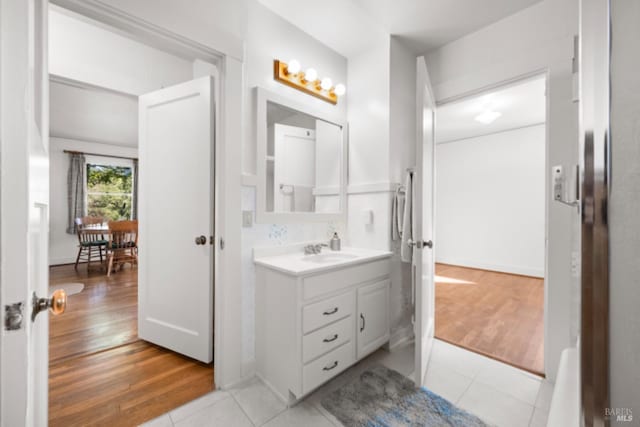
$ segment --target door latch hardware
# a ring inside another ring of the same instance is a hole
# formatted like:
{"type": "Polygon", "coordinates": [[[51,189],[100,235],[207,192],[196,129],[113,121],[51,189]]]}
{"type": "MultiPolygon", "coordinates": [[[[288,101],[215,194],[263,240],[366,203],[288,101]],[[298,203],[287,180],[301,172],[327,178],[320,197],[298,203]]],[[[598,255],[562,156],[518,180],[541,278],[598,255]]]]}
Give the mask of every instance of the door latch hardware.
{"type": "Polygon", "coordinates": [[[424,241],[418,240],[420,241],[414,241],[410,239],[407,241],[407,245],[412,246],[410,247],[415,247],[418,249],[428,248],[432,248],[434,243],[430,240],[424,241]]]}
{"type": "Polygon", "coordinates": [[[220,250],[224,250],[225,246],[225,242],[223,238],[220,238],[219,244],[220,250]]]}
{"type": "Polygon", "coordinates": [[[17,303],[11,304],[5,306],[5,330],[9,331],[14,330],[18,330],[22,327],[23,317],[23,305],[22,301],[17,303]]]}
{"type": "Polygon", "coordinates": [[[55,290],[50,298],[38,298],[34,291],[32,301],[33,309],[31,318],[33,322],[39,313],[50,309],[53,315],[57,315],[62,314],[66,310],[67,298],[66,292],[62,289],[55,290]]]}

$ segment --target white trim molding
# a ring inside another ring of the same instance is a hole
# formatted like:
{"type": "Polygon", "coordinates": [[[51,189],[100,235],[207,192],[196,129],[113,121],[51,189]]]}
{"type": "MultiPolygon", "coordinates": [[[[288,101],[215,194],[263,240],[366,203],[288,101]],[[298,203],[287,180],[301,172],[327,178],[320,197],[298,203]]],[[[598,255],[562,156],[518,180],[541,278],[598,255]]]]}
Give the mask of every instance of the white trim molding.
{"type": "Polygon", "coordinates": [[[348,185],[347,190],[347,194],[357,194],[376,193],[391,192],[395,192],[400,184],[387,181],[385,182],[366,183],[358,184],[352,184],[348,185]]]}
{"type": "Polygon", "coordinates": [[[257,175],[253,174],[249,174],[243,173],[241,177],[241,180],[242,186],[246,186],[255,187],[258,185],[258,180],[257,175]]]}

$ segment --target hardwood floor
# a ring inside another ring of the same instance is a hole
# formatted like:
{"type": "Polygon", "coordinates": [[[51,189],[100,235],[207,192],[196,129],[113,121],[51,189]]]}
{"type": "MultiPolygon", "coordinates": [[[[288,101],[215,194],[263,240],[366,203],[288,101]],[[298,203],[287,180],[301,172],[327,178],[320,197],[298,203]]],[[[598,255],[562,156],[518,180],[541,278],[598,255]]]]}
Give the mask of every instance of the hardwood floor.
{"type": "Polygon", "coordinates": [[[435,336],[442,340],[469,349],[528,371],[542,375],[544,367],[544,283],[543,279],[475,269],[441,264],[436,264],[436,295],[435,336]]]}
{"type": "Polygon", "coordinates": [[[49,427],[92,426],[136,426],[207,393],[214,389],[212,365],[206,365],[142,341],[137,342],[101,352],[74,358],[50,365],[49,392],[49,427]]]}
{"type": "Polygon", "coordinates": [[[49,411],[49,426],[134,426],[158,416],[215,389],[213,365],[207,365],[138,339],[137,334],[137,269],[126,268],[107,278],[106,273],[97,269],[87,273],[86,266],[80,266],[77,274],[72,265],[50,268],[51,287],[60,286],[67,281],[85,283],[85,290],[68,298],[67,312],[59,316],[50,316],[49,411]]]}
{"type": "Polygon", "coordinates": [[[50,287],[54,288],[70,282],[84,283],[85,287],[81,293],[69,296],[66,312],[59,316],[50,316],[50,333],[49,358],[50,362],[61,360],[69,357],[83,355],[137,341],[137,268],[127,267],[107,278],[105,271],[93,266],[88,272],[86,265],[80,265],[76,273],[72,264],[50,268],[50,287]]]}

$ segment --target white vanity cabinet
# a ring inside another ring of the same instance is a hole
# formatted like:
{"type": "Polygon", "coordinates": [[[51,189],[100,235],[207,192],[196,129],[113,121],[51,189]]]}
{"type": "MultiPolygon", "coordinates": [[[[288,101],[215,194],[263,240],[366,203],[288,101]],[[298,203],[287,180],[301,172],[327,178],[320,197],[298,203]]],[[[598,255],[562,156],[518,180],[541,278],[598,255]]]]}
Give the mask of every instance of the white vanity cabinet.
{"type": "Polygon", "coordinates": [[[300,269],[294,272],[256,260],[256,363],[258,376],[288,403],[293,403],[381,346],[389,340],[389,281],[390,263],[388,256],[380,256],[380,251],[377,257],[321,268],[300,269]]]}
{"type": "Polygon", "coordinates": [[[390,280],[384,280],[373,284],[359,287],[357,291],[357,310],[358,316],[357,349],[357,355],[358,359],[362,358],[378,348],[389,340],[389,294],[390,280]]]}

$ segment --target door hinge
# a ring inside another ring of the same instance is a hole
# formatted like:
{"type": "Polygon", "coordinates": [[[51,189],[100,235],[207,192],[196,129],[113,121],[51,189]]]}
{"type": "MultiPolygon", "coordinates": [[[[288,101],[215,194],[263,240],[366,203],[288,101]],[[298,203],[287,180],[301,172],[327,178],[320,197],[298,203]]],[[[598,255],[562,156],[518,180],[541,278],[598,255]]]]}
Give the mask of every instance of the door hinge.
{"type": "Polygon", "coordinates": [[[23,312],[23,308],[24,304],[21,302],[10,304],[5,306],[5,314],[4,329],[8,331],[17,330],[21,329],[24,318],[23,312]]]}

